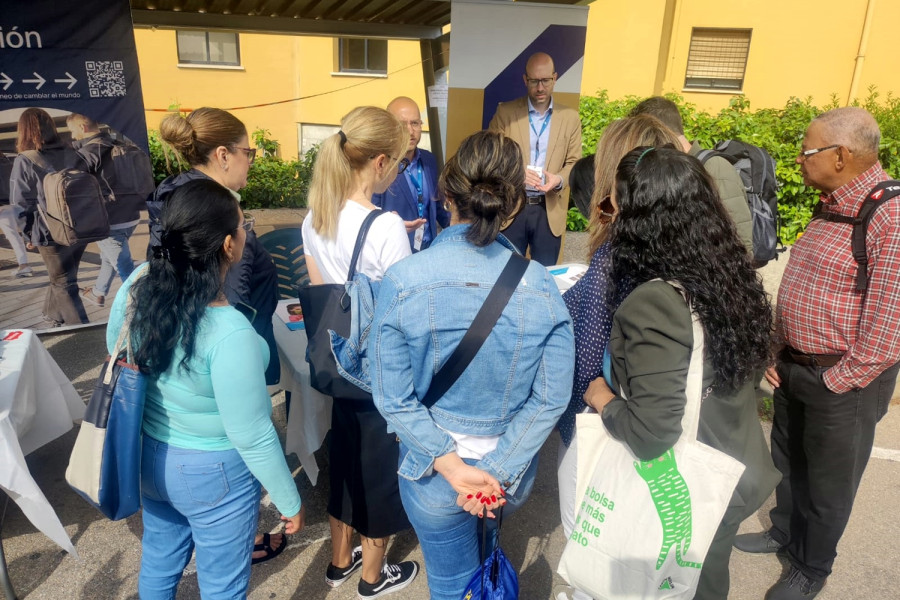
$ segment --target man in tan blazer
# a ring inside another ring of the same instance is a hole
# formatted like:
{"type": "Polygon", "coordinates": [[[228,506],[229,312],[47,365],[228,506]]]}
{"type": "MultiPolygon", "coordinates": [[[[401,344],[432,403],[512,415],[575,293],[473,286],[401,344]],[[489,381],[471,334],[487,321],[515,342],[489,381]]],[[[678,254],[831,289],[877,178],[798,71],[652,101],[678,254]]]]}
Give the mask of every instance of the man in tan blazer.
{"type": "Polygon", "coordinates": [[[536,53],[529,58],[523,78],[528,96],[500,104],[488,128],[501,131],[519,144],[526,167],[526,206],[502,233],[523,253],[529,248],[532,259],[549,266],[557,263],[566,222],[569,192],[567,184],[570,170],[582,154],[581,124],[577,110],[553,102],[552,93],[557,77],[552,58],[544,53],[536,53]]]}

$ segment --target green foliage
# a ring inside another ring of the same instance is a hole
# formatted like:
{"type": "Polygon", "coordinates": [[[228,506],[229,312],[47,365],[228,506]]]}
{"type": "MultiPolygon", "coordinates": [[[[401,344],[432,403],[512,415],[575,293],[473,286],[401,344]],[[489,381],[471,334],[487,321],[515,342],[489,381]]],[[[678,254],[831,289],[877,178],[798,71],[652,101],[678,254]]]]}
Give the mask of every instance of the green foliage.
{"type": "Polygon", "coordinates": [[[758,397],[757,402],[758,415],[762,420],[770,422],[773,420],[774,414],[774,402],[772,397],[768,396],[763,396],[762,398],[758,397]]]}
{"type": "Polygon", "coordinates": [[[567,232],[568,231],[578,232],[586,230],[589,222],[581,213],[577,207],[570,207],[567,212],[566,225],[567,232]]]}
{"type": "MultiPolygon", "coordinates": [[[[810,98],[803,99],[791,98],[783,108],[751,110],[750,100],[743,96],[734,97],[728,106],[715,115],[702,111],[678,95],[670,94],[666,96],[678,105],[683,119],[686,138],[699,141],[703,148],[712,148],[716,143],[729,139],[737,139],[765,148],[776,161],[776,177],[779,183],[778,195],[779,209],[782,223],[781,236],[784,243],[793,243],[803,231],[811,218],[813,208],[818,200],[818,191],[805,186],[796,159],[807,127],[814,117],[823,112],[840,106],[835,95],[826,106],[815,106],[810,98]]],[[[872,86],[865,101],[853,103],[865,108],[874,115],[882,131],[880,158],[883,167],[891,175],[900,177],[900,99],[889,95],[882,101],[876,89],[872,86]]],[[[581,99],[580,110],[582,122],[584,153],[593,153],[602,130],[613,120],[624,117],[642,99],[630,95],[621,100],[610,100],[606,91],[600,91],[596,97],[581,99]]]]}
{"type": "Polygon", "coordinates": [[[293,208],[306,206],[308,190],[312,174],[312,169],[318,150],[317,146],[309,150],[300,160],[286,161],[274,156],[265,156],[255,161],[248,174],[248,185],[241,191],[242,205],[245,209],[262,208],[293,208]]]}
{"type": "Polygon", "coordinates": [[[158,131],[151,129],[148,133],[148,138],[152,168],[155,182],[157,185],[164,179],[170,175],[182,172],[190,168],[189,165],[185,164],[172,149],[161,141],[158,131]]]}
{"type": "MultiPolygon", "coordinates": [[[[248,185],[241,191],[242,205],[245,209],[266,208],[293,208],[306,206],[309,184],[311,180],[313,167],[318,150],[317,146],[310,149],[301,159],[288,161],[266,153],[255,161],[248,174],[248,185]]],[[[177,155],[160,140],[158,132],[151,129],[148,134],[150,152],[155,182],[158,184],[168,176],[188,170],[189,166],[178,159],[177,155]]],[[[263,137],[269,133],[264,130],[257,130],[254,134],[254,142],[258,144],[255,134],[262,132],[263,137]]],[[[277,149],[278,145],[276,141],[265,138],[264,142],[272,144],[277,149]]]]}
{"type": "Polygon", "coordinates": [[[261,156],[278,156],[279,144],[277,141],[270,138],[271,132],[267,129],[260,128],[253,131],[251,138],[253,143],[261,152],[261,156]]]}

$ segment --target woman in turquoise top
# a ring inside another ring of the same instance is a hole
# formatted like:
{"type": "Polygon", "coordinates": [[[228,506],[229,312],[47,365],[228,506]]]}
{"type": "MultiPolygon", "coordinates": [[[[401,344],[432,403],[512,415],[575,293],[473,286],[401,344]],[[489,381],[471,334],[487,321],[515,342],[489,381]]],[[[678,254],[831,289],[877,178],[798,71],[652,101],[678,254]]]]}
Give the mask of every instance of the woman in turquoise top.
{"type": "Polygon", "coordinates": [[[149,377],[144,418],[141,475],[143,514],[142,558],[138,589],[142,600],[175,598],[175,589],[194,549],[202,598],[206,599],[245,598],[249,580],[253,541],[256,531],[262,483],[266,488],[292,534],[304,527],[301,501],[271,420],[271,405],[264,377],[269,348],[244,317],[226,301],[222,284],[230,264],[241,259],[246,233],[242,214],[234,196],[217,182],[204,179],[187,183],[175,191],[163,210],[161,244],[153,246],[149,266],[135,271],[115,298],[107,331],[107,345],[111,349],[123,325],[127,296],[132,298],[131,334],[137,363],[149,377]]]}

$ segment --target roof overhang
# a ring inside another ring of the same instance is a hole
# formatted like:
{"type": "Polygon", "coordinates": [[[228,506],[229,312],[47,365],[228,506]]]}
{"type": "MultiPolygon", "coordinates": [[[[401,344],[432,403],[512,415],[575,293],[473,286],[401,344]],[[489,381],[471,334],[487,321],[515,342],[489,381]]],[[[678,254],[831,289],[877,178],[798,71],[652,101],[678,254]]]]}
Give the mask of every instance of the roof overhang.
{"type": "MultiPolygon", "coordinates": [[[[130,0],[134,25],[140,27],[215,29],[278,34],[405,39],[435,39],[442,35],[444,27],[450,23],[451,0],[130,0]]],[[[543,0],[549,4],[586,4],[591,0],[543,0]]],[[[486,0],[506,3],[512,0],[486,0]]]]}

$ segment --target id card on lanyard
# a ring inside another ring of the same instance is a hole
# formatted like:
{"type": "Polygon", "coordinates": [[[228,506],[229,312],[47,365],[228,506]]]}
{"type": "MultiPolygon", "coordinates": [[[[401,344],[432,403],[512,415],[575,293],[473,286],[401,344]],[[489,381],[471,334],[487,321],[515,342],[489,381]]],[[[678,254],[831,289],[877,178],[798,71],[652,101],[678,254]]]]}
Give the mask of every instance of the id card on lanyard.
{"type": "MultiPolygon", "coordinates": [[[[421,160],[417,162],[416,176],[408,171],[409,180],[412,184],[416,191],[417,197],[417,202],[418,218],[425,218],[426,206],[424,196],[424,177],[421,160]]],[[[425,227],[426,223],[418,227],[414,233],[414,242],[413,246],[415,251],[421,250],[424,241],[425,227]]]]}
{"type": "MultiPolygon", "coordinates": [[[[539,174],[543,183],[544,180],[543,171],[544,164],[540,164],[546,161],[540,161],[540,141],[546,130],[550,122],[552,115],[552,109],[549,109],[543,121],[539,132],[536,128],[530,110],[528,114],[530,128],[535,137],[534,144],[533,159],[527,168],[539,174]]],[[[537,189],[530,186],[525,187],[529,190],[534,191],[537,189]]]]}

